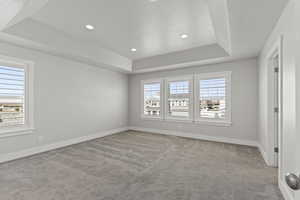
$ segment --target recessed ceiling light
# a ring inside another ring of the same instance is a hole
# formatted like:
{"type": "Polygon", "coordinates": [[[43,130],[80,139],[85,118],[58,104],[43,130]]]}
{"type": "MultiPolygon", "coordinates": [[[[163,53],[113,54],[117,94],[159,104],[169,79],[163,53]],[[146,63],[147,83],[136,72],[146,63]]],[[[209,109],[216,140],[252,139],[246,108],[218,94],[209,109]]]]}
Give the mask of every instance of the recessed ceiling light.
{"type": "Polygon", "coordinates": [[[181,38],[184,39],[188,38],[188,35],[187,34],[183,34],[182,33],[181,38]]]}
{"type": "Polygon", "coordinates": [[[90,30],[94,30],[96,28],[93,26],[88,24],[88,25],[85,26],[86,29],[90,30]]]}
{"type": "Polygon", "coordinates": [[[149,0],[149,2],[157,2],[159,0],[149,0]]]}
{"type": "Polygon", "coordinates": [[[131,49],[132,52],[136,52],[138,50],[134,48],[131,49]]]}

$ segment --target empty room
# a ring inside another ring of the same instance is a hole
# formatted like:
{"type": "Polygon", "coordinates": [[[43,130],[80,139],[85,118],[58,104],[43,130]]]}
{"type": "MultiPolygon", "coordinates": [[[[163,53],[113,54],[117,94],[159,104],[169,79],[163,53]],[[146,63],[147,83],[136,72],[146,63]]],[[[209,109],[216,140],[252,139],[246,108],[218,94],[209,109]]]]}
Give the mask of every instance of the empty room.
{"type": "Polygon", "coordinates": [[[300,200],[300,0],[295,0],[0,0],[0,200],[300,200]]]}

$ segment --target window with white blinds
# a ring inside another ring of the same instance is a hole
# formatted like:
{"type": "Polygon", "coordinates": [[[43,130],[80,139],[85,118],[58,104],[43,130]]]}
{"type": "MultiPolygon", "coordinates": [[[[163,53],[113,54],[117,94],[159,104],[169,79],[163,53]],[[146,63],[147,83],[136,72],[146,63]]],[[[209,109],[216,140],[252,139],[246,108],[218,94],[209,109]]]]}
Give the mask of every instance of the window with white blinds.
{"type": "Polygon", "coordinates": [[[144,82],[142,87],[143,87],[143,111],[143,116],[146,117],[160,117],[161,115],[161,91],[160,93],[161,87],[161,83],[159,82],[144,82]]]}
{"type": "Polygon", "coordinates": [[[33,106],[33,62],[16,58],[9,57],[0,55],[0,138],[10,136],[22,135],[32,133],[34,129],[33,106]]]}
{"type": "Polygon", "coordinates": [[[166,118],[190,118],[191,114],[190,112],[191,100],[191,81],[190,79],[184,80],[168,80],[167,83],[167,114],[166,118]]]}
{"type": "Polygon", "coordinates": [[[196,115],[198,121],[204,120],[225,121],[230,121],[231,116],[230,103],[231,99],[230,92],[230,76],[231,76],[230,72],[224,72],[222,73],[199,74],[196,79],[197,88],[196,95],[196,99],[197,103],[196,110],[197,114],[196,115]]]}
{"type": "Polygon", "coordinates": [[[19,125],[23,125],[25,121],[25,117],[24,113],[25,109],[24,103],[25,99],[25,70],[21,68],[4,66],[0,65],[0,127],[5,127],[19,125]]]}
{"type": "Polygon", "coordinates": [[[200,113],[200,117],[211,118],[215,118],[224,119],[225,115],[226,105],[226,91],[225,78],[215,78],[211,79],[201,80],[199,81],[200,91],[199,100],[200,110],[199,108],[200,113]]]}
{"type": "Polygon", "coordinates": [[[164,120],[178,120],[193,123],[204,123],[202,124],[231,126],[231,72],[215,72],[213,73],[206,73],[190,75],[186,75],[178,77],[169,77],[156,81],[142,81],[142,116],[157,118],[164,120]]]}

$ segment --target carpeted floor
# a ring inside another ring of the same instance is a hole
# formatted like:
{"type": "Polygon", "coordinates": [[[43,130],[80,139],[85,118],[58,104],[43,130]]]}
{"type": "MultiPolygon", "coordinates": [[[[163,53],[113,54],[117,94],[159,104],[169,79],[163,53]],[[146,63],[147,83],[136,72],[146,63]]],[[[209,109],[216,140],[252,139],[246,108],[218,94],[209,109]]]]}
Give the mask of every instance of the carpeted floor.
{"type": "Polygon", "coordinates": [[[276,169],[265,166],[263,159],[256,148],[189,139],[130,131],[60,149],[0,165],[0,200],[279,200],[283,199],[276,184],[276,169]]]}

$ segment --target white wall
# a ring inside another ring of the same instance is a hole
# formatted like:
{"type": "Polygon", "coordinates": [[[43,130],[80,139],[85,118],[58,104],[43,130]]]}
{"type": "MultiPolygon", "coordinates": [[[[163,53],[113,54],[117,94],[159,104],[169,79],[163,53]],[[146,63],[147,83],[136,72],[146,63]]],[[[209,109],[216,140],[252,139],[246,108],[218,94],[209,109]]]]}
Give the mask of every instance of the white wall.
{"type": "Polygon", "coordinates": [[[128,76],[120,73],[61,58],[9,45],[4,43],[0,43],[0,54],[13,57],[29,60],[35,62],[34,71],[34,108],[35,130],[33,134],[15,137],[0,138],[0,156],[9,153],[67,140],[121,127],[127,126],[128,108],[128,76]]]}
{"type": "Polygon", "coordinates": [[[180,65],[187,65],[186,63],[208,60],[222,58],[228,56],[228,53],[218,44],[210,44],[212,45],[207,45],[189,49],[182,51],[177,52],[173,52],[166,54],[149,57],[136,60],[133,61],[133,71],[137,72],[150,70],[162,68],[175,66],[180,65]]]}
{"type": "MultiPolygon", "coordinates": [[[[282,176],[288,172],[292,172],[294,164],[293,163],[293,149],[292,145],[294,144],[296,120],[296,101],[295,94],[296,82],[295,69],[296,69],[294,60],[295,52],[294,47],[295,43],[294,36],[295,38],[294,25],[294,12],[300,12],[300,11],[295,11],[294,0],[291,0],[288,4],[273,31],[267,41],[260,55],[259,62],[259,89],[260,87],[259,96],[259,130],[258,128],[259,136],[259,140],[270,159],[271,150],[269,138],[270,134],[273,134],[268,126],[269,122],[268,113],[268,105],[271,100],[268,94],[269,87],[268,86],[268,55],[274,43],[278,41],[279,37],[283,35],[283,89],[283,100],[282,98],[283,105],[282,114],[283,112],[282,131],[283,133],[281,149],[278,149],[283,156],[280,179],[280,184],[285,184],[282,176]]],[[[289,190],[284,190],[283,194],[291,195],[289,190]]]]}
{"type": "Polygon", "coordinates": [[[247,59],[233,62],[195,67],[173,70],[141,74],[130,75],[129,82],[129,126],[138,127],[176,131],[187,133],[193,133],[197,138],[197,135],[203,135],[221,138],[235,139],[245,141],[250,141],[254,142],[257,141],[257,113],[258,91],[258,82],[257,59],[247,59]],[[219,71],[232,71],[232,127],[221,127],[188,123],[169,122],[163,121],[147,120],[141,119],[140,114],[140,102],[140,90],[141,80],[163,77],[174,76],[197,73],[216,72],[219,71]]]}

